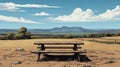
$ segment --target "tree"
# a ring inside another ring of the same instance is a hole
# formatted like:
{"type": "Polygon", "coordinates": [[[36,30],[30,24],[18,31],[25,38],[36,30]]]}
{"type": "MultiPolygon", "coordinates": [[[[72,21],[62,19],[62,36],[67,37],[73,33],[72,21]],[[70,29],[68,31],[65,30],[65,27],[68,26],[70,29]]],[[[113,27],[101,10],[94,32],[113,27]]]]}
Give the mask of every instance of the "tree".
{"type": "Polygon", "coordinates": [[[17,34],[15,35],[15,39],[31,39],[31,33],[29,32],[27,32],[27,28],[23,27],[19,29],[17,34]]]}
{"type": "Polygon", "coordinates": [[[27,31],[27,28],[23,27],[19,29],[18,32],[19,33],[24,33],[24,35],[27,31]]]}

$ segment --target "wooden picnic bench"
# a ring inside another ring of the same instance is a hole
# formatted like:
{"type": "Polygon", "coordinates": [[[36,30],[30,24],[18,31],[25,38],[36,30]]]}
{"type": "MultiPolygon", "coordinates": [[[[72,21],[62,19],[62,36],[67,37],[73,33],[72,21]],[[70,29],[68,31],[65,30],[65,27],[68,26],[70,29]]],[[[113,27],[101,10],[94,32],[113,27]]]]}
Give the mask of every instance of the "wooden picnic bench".
{"type": "Polygon", "coordinates": [[[38,57],[37,61],[40,61],[40,55],[43,54],[47,54],[52,53],[54,55],[56,52],[59,56],[59,54],[65,54],[63,55],[73,53],[73,56],[75,59],[76,57],[79,62],[80,60],[80,56],[79,55],[83,53],[86,53],[86,51],[82,50],[78,50],[82,48],[81,47],[80,45],[84,45],[84,43],[79,43],[81,42],[77,43],[79,42],[35,42],[34,45],[38,45],[37,49],[38,47],[39,49],[40,50],[32,51],[30,52],[33,53],[38,54],[38,57]],[[54,50],[49,50],[52,49],[54,50]],[[55,49],[56,49],[56,50],[55,51],[55,49]],[[62,50],[61,51],[61,49],[62,49],[62,50]],[[67,51],[67,49],[68,49],[68,50],[67,51]]]}

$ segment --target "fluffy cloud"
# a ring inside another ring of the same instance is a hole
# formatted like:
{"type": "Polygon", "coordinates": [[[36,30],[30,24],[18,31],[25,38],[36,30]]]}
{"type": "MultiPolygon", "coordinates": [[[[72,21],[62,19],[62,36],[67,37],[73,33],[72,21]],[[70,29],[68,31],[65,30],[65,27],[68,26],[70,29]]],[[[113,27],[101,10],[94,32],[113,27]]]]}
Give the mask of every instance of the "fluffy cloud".
{"type": "Polygon", "coordinates": [[[32,15],[39,16],[48,16],[52,14],[50,14],[45,12],[42,12],[38,13],[32,15]]]}
{"type": "Polygon", "coordinates": [[[56,21],[70,22],[90,22],[103,21],[120,21],[120,6],[116,6],[115,8],[111,10],[109,9],[108,8],[105,12],[98,15],[96,15],[94,11],[90,9],[88,9],[85,11],[84,12],[81,8],[77,8],[74,10],[73,11],[70,15],[67,15],[59,16],[53,19],[56,21]]]}
{"type": "Polygon", "coordinates": [[[0,3],[0,10],[14,11],[25,11],[20,9],[21,8],[61,8],[58,6],[51,6],[47,5],[33,4],[16,4],[11,2],[8,2],[4,3],[0,3]]]}
{"type": "Polygon", "coordinates": [[[100,14],[98,17],[99,18],[107,20],[120,20],[120,6],[116,6],[115,8],[111,10],[109,9],[107,9],[105,13],[100,14]]]}
{"type": "Polygon", "coordinates": [[[24,18],[23,17],[19,18],[8,16],[6,16],[0,15],[0,21],[2,21],[13,22],[26,23],[38,23],[30,20],[28,20],[24,18]]]}

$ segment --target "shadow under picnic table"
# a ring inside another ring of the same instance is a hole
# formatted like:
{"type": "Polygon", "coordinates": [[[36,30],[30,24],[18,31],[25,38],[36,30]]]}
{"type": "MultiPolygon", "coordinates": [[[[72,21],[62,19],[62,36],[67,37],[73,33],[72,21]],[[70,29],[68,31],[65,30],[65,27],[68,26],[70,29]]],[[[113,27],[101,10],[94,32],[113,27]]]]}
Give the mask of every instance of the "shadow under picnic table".
{"type": "MultiPolygon", "coordinates": [[[[44,55],[44,57],[39,61],[73,61],[78,59],[76,58],[72,55],[68,56],[63,55],[63,56],[50,55],[44,55]]],[[[90,62],[91,60],[85,55],[79,55],[80,57],[80,62],[90,62]]]]}

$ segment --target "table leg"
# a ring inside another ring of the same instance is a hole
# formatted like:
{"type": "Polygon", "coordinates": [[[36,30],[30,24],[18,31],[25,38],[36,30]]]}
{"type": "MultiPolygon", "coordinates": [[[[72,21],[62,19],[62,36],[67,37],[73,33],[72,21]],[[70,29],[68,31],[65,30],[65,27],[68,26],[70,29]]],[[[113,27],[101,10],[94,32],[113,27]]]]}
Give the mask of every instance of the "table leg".
{"type": "Polygon", "coordinates": [[[80,61],[80,57],[78,52],[77,54],[77,58],[79,62],[80,61]]]}
{"type": "Polygon", "coordinates": [[[41,53],[38,53],[38,56],[37,61],[40,61],[40,57],[41,53]]]}

